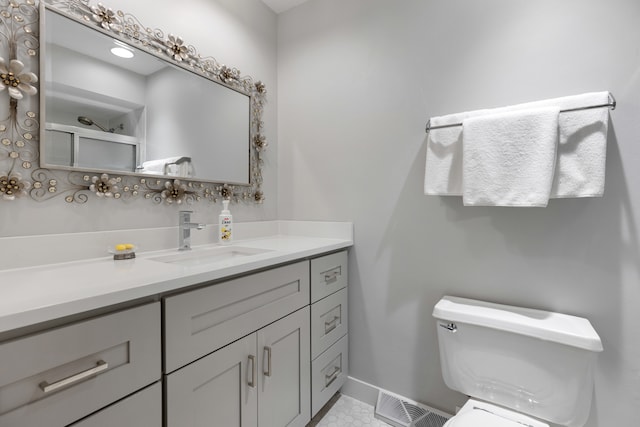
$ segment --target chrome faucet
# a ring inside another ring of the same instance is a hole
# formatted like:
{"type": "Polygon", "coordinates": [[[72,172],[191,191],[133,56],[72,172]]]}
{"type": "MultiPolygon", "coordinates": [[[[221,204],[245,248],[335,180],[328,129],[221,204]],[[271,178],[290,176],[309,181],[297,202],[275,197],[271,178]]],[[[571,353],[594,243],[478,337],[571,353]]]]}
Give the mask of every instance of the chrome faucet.
{"type": "Polygon", "coordinates": [[[205,228],[205,224],[195,223],[190,223],[190,217],[193,212],[191,211],[179,211],[179,250],[191,250],[191,229],[195,228],[199,230],[205,228]]]}

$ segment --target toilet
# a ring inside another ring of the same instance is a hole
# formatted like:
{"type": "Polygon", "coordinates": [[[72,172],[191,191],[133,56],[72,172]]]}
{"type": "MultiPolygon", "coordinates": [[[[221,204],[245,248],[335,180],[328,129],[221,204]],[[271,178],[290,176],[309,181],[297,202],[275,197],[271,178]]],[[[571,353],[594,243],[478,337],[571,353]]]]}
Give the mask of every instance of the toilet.
{"type": "Polygon", "coordinates": [[[587,319],[569,315],[449,296],[445,296],[434,306],[433,315],[437,320],[437,330],[443,379],[448,387],[471,397],[444,427],[549,427],[550,423],[570,427],[583,427],[589,415],[593,390],[593,372],[598,353],[603,350],[600,338],[587,319]]]}

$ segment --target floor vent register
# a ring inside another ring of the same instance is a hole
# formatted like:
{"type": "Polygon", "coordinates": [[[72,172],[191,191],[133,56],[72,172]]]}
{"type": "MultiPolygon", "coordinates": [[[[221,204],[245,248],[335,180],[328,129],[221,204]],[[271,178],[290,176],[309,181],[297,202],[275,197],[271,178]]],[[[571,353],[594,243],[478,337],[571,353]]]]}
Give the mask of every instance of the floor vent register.
{"type": "Polygon", "coordinates": [[[380,390],[375,408],[374,417],[386,423],[396,427],[442,427],[448,420],[451,416],[421,404],[390,393],[386,391],[380,390]]]}

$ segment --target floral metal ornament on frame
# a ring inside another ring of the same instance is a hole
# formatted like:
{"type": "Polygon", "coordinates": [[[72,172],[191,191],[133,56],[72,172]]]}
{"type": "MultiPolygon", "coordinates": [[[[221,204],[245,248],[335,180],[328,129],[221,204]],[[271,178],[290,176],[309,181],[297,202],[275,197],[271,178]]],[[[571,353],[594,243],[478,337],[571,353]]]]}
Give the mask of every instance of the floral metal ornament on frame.
{"type": "Polygon", "coordinates": [[[267,93],[265,85],[260,81],[254,82],[250,76],[242,76],[239,70],[220,64],[212,57],[202,57],[193,46],[187,45],[181,37],[142,25],[136,17],[120,10],[114,11],[100,3],[91,5],[89,0],[47,0],[46,3],[58,12],[83,21],[88,26],[94,26],[157,56],[163,56],[166,60],[209,79],[250,94],[252,116],[250,133],[252,142],[250,151],[251,185],[234,185],[186,180],[142,177],[133,175],[116,175],[36,168],[39,160],[39,125],[37,112],[39,108],[38,89],[38,76],[33,72],[39,68],[38,7],[35,0],[0,0],[0,112],[4,117],[0,122],[0,201],[11,201],[27,195],[38,202],[60,196],[70,203],[85,203],[92,198],[113,199],[127,199],[140,197],[168,205],[197,202],[204,199],[215,203],[220,199],[261,203],[265,200],[262,188],[262,154],[267,146],[262,118],[267,93]]]}
{"type": "Polygon", "coordinates": [[[19,2],[12,0],[0,0],[0,201],[10,201],[27,196],[32,188],[32,181],[28,178],[33,167],[38,162],[39,150],[38,132],[39,128],[36,111],[38,111],[37,87],[38,77],[33,71],[38,69],[37,55],[39,48],[39,42],[37,34],[38,24],[38,11],[34,0],[19,2]]]}

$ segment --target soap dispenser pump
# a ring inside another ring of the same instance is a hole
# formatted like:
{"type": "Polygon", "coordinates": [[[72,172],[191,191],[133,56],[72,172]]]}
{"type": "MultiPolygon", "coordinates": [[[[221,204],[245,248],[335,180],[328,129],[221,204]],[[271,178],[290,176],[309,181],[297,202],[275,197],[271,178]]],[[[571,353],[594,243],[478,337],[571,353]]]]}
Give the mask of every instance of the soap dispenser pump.
{"type": "Polygon", "coordinates": [[[223,245],[227,245],[232,243],[232,229],[233,221],[232,216],[228,208],[229,200],[223,200],[223,209],[219,217],[219,243],[223,245]]]}

